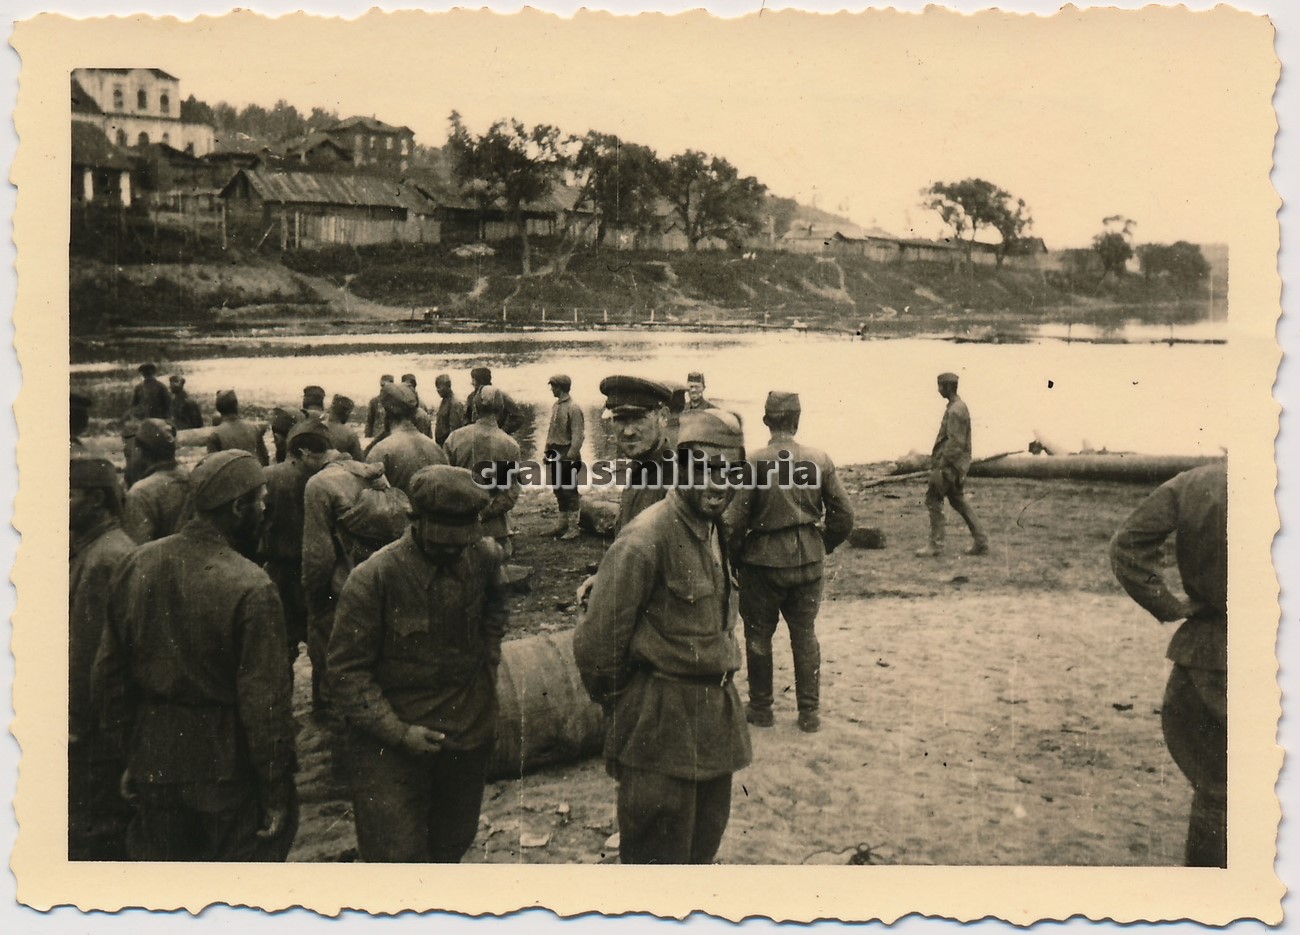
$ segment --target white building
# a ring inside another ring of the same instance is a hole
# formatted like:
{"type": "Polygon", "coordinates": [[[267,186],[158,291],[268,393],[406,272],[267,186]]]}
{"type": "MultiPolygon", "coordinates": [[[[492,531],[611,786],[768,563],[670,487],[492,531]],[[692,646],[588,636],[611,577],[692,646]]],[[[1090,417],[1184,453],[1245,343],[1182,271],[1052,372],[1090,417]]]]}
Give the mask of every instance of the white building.
{"type": "Polygon", "coordinates": [[[72,71],[73,119],[96,124],[104,131],[109,141],[120,146],[162,143],[195,156],[202,156],[211,152],[214,144],[214,128],[206,124],[182,121],[180,115],[182,98],[179,79],[158,68],[77,68],[72,71]]]}

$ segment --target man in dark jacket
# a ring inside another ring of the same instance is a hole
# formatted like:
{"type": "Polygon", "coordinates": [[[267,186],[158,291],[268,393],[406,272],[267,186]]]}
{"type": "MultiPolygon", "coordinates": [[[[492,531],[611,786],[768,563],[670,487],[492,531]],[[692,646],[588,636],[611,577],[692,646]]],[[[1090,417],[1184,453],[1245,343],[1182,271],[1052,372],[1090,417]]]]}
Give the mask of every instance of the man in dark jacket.
{"type": "Polygon", "coordinates": [[[434,439],[437,444],[443,445],[450,434],[465,424],[466,420],[465,405],[454,395],[450,375],[443,373],[436,378],[435,385],[440,401],[434,421],[434,439]]]}
{"type": "Polygon", "coordinates": [[[123,528],[136,543],[153,541],[176,533],[192,514],[189,470],[176,462],[176,439],[171,425],[159,419],[145,419],[137,428],[134,440],[142,475],[126,493],[123,515],[123,528]]]}
{"type": "Polygon", "coordinates": [[[380,393],[371,399],[368,404],[365,426],[365,434],[367,438],[375,438],[382,434],[386,429],[382,404],[382,393],[385,386],[394,383],[394,377],[390,374],[383,374],[380,379],[380,393]]]}
{"type": "Polygon", "coordinates": [[[227,450],[244,450],[254,455],[262,466],[269,464],[269,457],[265,445],[263,427],[243,419],[239,412],[239,400],[234,390],[219,391],[216,397],[216,408],[222,420],[209,435],[207,445],[209,453],[227,450]]]}
{"type": "Polygon", "coordinates": [[[170,375],[169,380],[169,389],[171,396],[171,408],[170,419],[176,430],[199,428],[203,427],[203,418],[198,402],[191,397],[185,389],[185,377],[178,375],[170,375]]]}
{"type": "Polygon", "coordinates": [[[279,598],[267,574],[244,556],[254,554],[262,511],[263,473],[255,458],[245,451],[224,451],[208,456],[192,473],[196,517],[177,534],[140,547],[124,560],[108,598],[108,623],[94,665],[92,698],[127,756],[122,788],[137,809],[128,834],[128,855],[135,860],[266,861],[286,858],[298,821],[294,787],[294,729],[291,710],[291,673],[284,649],[286,641],[279,598]]]}
{"type": "Polygon", "coordinates": [[[137,367],[142,379],[133,389],[131,406],[134,416],[138,419],[150,418],[167,419],[171,412],[171,399],[167,388],[156,379],[157,367],[152,363],[146,363],[137,367]]]}
{"type": "Polygon", "coordinates": [[[328,651],[333,702],[352,728],[349,756],[359,854],[365,862],[459,862],[474,841],[497,713],[496,676],[508,614],[499,584],[502,550],[484,533],[477,517],[489,500],[467,470],[442,465],[422,468],[409,484],[414,523],[404,536],[354,569],[343,588],[328,651]]]}
{"type": "Polygon", "coordinates": [[[136,545],[120,527],[121,485],[113,465],[104,459],[74,457],[70,464],[69,516],[70,551],[69,602],[69,637],[68,856],[70,860],[120,860],[126,858],[125,836],[132,812],[119,791],[119,781],[125,766],[120,752],[103,734],[90,691],[92,665],[107,623],[107,595],[119,566],[136,545]]]}
{"type": "MultiPolygon", "coordinates": [[[[742,658],[735,634],[735,607],[730,565],[718,524],[730,498],[729,488],[713,485],[672,491],[666,499],[646,509],[618,535],[600,566],[585,617],[579,622],[574,638],[575,659],[588,693],[609,713],[604,752],[608,771],[618,781],[617,808],[622,863],[710,863],[716,855],[729,819],[733,774],[750,763],[752,756],[743,705],[732,680],[742,658]]],[[[736,415],[717,409],[682,414],[680,444],[716,466],[743,458],[743,435],[736,415]]],[[[703,484],[706,473],[698,460],[693,480],[703,484]]]]}
{"type": "Polygon", "coordinates": [[[388,385],[382,393],[388,428],[387,436],[373,444],[365,458],[369,463],[382,464],[387,478],[391,485],[409,493],[409,482],[419,470],[430,465],[447,463],[447,457],[443,450],[434,440],[418,430],[412,420],[418,409],[418,398],[414,390],[404,383],[388,385]]]}
{"type": "Polygon", "coordinates": [[[332,447],[358,461],[363,460],[363,453],[358,436],[348,424],[348,420],[355,407],[354,402],[348,397],[335,394],[331,401],[329,410],[324,419],[323,423],[328,432],[332,447]]]}
{"type": "MultiPolygon", "coordinates": [[[[527,422],[525,413],[516,401],[498,388],[492,387],[499,395],[500,407],[496,414],[498,427],[512,437],[517,436],[527,422]]],[[[470,372],[472,390],[465,402],[465,420],[467,425],[476,422],[482,416],[478,409],[478,402],[482,390],[492,385],[492,372],[489,367],[480,367],[472,368],[470,372]]]]}

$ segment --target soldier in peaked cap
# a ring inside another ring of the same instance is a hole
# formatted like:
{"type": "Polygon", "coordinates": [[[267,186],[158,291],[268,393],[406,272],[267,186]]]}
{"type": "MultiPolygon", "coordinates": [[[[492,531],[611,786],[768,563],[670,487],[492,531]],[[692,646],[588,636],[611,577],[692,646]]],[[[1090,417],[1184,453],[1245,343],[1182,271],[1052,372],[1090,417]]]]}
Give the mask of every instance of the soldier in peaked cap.
{"type": "Polygon", "coordinates": [[[585,420],[582,410],[570,397],[572,382],[568,375],[558,374],[551,377],[548,384],[555,398],[545,443],[545,455],[561,518],[560,526],[551,533],[564,541],[579,538],[580,495],[577,486],[577,478],[582,466],[581,451],[585,436],[585,420]]]}
{"type": "Polygon", "coordinates": [[[176,434],[170,423],[157,419],[146,419],[139,424],[134,437],[138,465],[143,475],[126,492],[123,515],[123,527],[135,542],[142,543],[159,539],[177,532],[192,514],[189,470],[176,462],[176,434]]]}
{"type": "Polygon", "coordinates": [[[964,494],[964,479],[971,465],[971,418],[967,405],[958,395],[958,376],[950,371],[937,375],[938,393],[948,401],[933,448],[930,475],[925,501],[929,516],[929,544],[915,553],[917,557],[938,557],[943,554],[945,541],[945,522],[943,505],[945,498],[965,522],[974,541],[965,554],[980,555],[988,553],[988,538],[964,494]]]}
{"type": "Polygon", "coordinates": [[[496,676],[508,614],[499,581],[503,552],[485,533],[479,519],[490,499],[465,469],[436,464],[416,472],[409,487],[413,521],[406,534],[355,569],[342,590],[329,650],[332,697],[351,728],[350,765],[359,852],[365,862],[459,862],[471,845],[476,833],[497,714],[496,676]]]}
{"type": "Polygon", "coordinates": [[[744,440],[739,419],[731,413],[715,409],[682,414],[680,445],[694,455],[691,481],[702,486],[670,491],[666,499],[647,508],[618,535],[601,564],[587,609],[574,634],[575,660],[587,691],[609,713],[604,752],[608,771],[616,780],[621,859],[625,863],[709,863],[714,859],[729,819],[733,774],[752,760],[743,705],[732,681],[742,659],[735,633],[735,603],[726,545],[718,526],[732,491],[716,484],[722,464],[744,459],[744,440]]]}
{"type": "Polygon", "coordinates": [[[68,855],[70,860],[120,860],[125,858],[125,834],[132,812],[117,788],[124,766],[120,753],[101,730],[97,711],[90,699],[91,668],[107,623],[107,596],[116,571],[136,545],[121,528],[121,484],[116,470],[108,460],[74,456],[70,462],[69,518],[70,554],[69,597],[69,638],[68,855]]]}
{"type": "Polygon", "coordinates": [[[662,453],[669,450],[666,434],[666,407],[672,395],[670,389],[662,383],[638,377],[617,375],[603,379],[599,386],[600,392],[606,396],[605,408],[611,412],[618,458],[631,462],[630,484],[621,494],[616,534],[643,510],[664,498],[666,491],[659,483],[663,461],[662,453]]]}
{"type": "Polygon", "coordinates": [[[128,856],[138,860],[264,861],[285,859],[298,823],[294,786],[294,730],[291,713],[291,680],[280,601],[267,574],[246,557],[255,551],[262,510],[263,470],[252,454],[236,449],[208,455],[192,472],[192,489],[197,514],[178,534],[140,546],[124,560],[109,596],[107,625],[94,666],[92,694],[106,727],[124,751],[127,767],[120,786],[137,808],[127,836],[128,856]]]}
{"type": "Polygon", "coordinates": [[[269,457],[265,445],[263,427],[243,419],[239,411],[239,400],[234,390],[222,390],[216,394],[216,408],[222,420],[208,436],[207,448],[210,453],[226,450],[243,450],[253,454],[263,466],[269,464],[269,457]]]}
{"type": "Polygon", "coordinates": [[[816,487],[771,486],[739,489],[723,521],[738,571],[740,612],[744,623],[749,691],[748,721],[764,728],[773,726],[772,641],[781,615],[789,628],[794,663],[799,727],[807,733],[820,729],[820,650],[814,627],[823,591],[823,559],[851,533],[854,520],[850,500],[830,458],[824,452],[796,441],[802,407],[797,393],[771,390],[766,400],[764,422],[771,431],[770,443],[750,456],[757,477],[765,477],[786,457],[793,463],[810,462],[816,465],[818,483],[816,487]]]}

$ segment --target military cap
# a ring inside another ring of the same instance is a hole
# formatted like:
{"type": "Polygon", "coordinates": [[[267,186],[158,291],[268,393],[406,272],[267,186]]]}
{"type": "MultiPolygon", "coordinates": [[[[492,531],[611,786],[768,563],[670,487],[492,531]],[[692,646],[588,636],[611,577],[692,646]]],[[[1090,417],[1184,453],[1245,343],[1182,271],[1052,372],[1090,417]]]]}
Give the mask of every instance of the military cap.
{"type": "Polygon", "coordinates": [[[672,395],[671,390],[662,383],[633,376],[616,375],[605,378],[599,385],[599,391],[606,396],[605,407],[615,414],[644,412],[660,408],[668,403],[672,395]]]}
{"type": "Polygon", "coordinates": [[[570,390],[572,385],[571,378],[565,374],[554,374],[548,381],[549,384],[559,386],[566,391],[570,390]]]}
{"type": "Polygon", "coordinates": [[[173,455],[176,447],[176,440],[174,428],[166,421],[154,418],[148,418],[141,421],[136,429],[135,436],[135,444],[149,453],[156,455],[173,455]]]}
{"type": "Polygon", "coordinates": [[[404,412],[408,414],[413,412],[418,404],[418,399],[414,390],[404,383],[389,383],[384,386],[380,393],[381,403],[385,409],[404,412]]]}
{"type": "Polygon", "coordinates": [[[303,388],[303,400],[302,407],[305,409],[324,409],[325,389],[317,385],[309,385],[303,388]]]}
{"type": "Polygon", "coordinates": [[[351,412],[355,407],[355,403],[351,398],[336,393],[332,398],[330,406],[332,411],[341,411],[345,410],[351,412]]]}
{"type": "Polygon", "coordinates": [[[277,407],[271,412],[270,423],[272,432],[279,435],[286,435],[301,418],[302,414],[298,411],[277,407]]]}
{"type": "Polygon", "coordinates": [[[401,376],[401,382],[409,386],[415,387],[419,384],[414,374],[410,373],[406,373],[401,376]]]}
{"type": "Polygon", "coordinates": [[[146,377],[155,375],[157,371],[157,367],[156,364],[150,363],[143,363],[137,367],[139,373],[146,377]]]}
{"type": "Polygon", "coordinates": [[[392,374],[383,374],[380,379],[381,384],[394,382],[394,378],[392,374]]]}
{"type": "Polygon", "coordinates": [[[93,405],[93,399],[89,396],[74,391],[70,393],[70,409],[75,412],[78,411],[84,412],[89,410],[93,405]]]}
{"type": "Polygon", "coordinates": [[[471,369],[470,373],[471,379],[477,382],[481,385],[490,385],[492,378],[492,373],[490,368],[480,366],[471,369]]]}
{"type": "Polygon", "coordinates": [[[313,418],[307,418],[298,422],[289,430],[286,441],[286,447],[291,452],[303,448],[308,448],[317,452],[323,452],[332,447],[331,439],[328,428],[320,420],[313,418]]]}
{"type": "Polygon", "coordinates": [[[959,383],[959,378],[957,374],[950,372],[945,372],[938,375],[937,380],[938,383],[952,384],[955,385],[959,383]]]}
{"type": "Polygon", "coordinates": [[[235,500],[260,487],[264,482],[263,470],[257,459],[250,453],[241,449],[229,449],[208,455],[194,469],[191,475],[191,488],[194,506],[201,511],[211,510],[235,500]]]}
{"type": "Polygon", "coordinates": [[[490,502],[490,494],[475,482],[470,470],[444,465],[429,465],[414,473],[409,485],[409,498],[413,511],[434,524],[425,531],[434,541],[446,544],[468,544],[478,541],[483,535],[479,514],[490,502]]]}
{"type": "Polygon", "coordinates": [[[218,391],[216,395],[216,407],[219,411],[223,411],[223,405],[228,406],[233,410],[238,408],[238,398],[235,390],[226,390],[218,391]]]}
{"type": "Polygon", "coordinates": [[[697,444],[729,449],[738,448],[743,452],[744,444],[743,428],[737,415],[728,411],[716,408],[707,410],[689,410],[681,414],[677,445],[697,444]]]}
{"type": "Polygon", "coordinates": [[[687,383],[699,383],[703,385],[705,381],[703,373],[698,371],[694,371],[689,373],[687,377],[687,383]]]}
{"type": "Polygon", "coordinates": [[[500,414],[504,407],[504,401],[501,391],[490,385],[480,387],[475,398],[475,413],[480,414],[491,413],[500,414]]]}
{"type": "Polygon", "coordinates": [[[119,489],[118,473],[112,463],[105,459],[86,457],[72,457],[70,461],[70,472],[69,477],[71,489],[107,489],[115,491],[119,489]]]}
{"type": "Polygon", "coordinates": [[[798,394],[792,392],[772,390],[768,394],[765,406],[765,416],[797,415],[801,413],[801,402],[798,394]]]}

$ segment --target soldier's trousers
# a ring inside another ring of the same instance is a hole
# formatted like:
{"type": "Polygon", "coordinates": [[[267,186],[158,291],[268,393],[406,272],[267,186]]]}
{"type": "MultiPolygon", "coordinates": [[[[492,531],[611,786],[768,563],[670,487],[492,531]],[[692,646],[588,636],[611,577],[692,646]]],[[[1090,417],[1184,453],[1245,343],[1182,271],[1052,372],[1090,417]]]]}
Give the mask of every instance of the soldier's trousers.
{"type": "Polygon", "coordinates": [[[545,453],[547,468],[548,482],[554,490],[558,507],[561,512],[574,512],[580,509],[580,495],[576,485],[576,479],[583,462],[579,460],[570,460],[564,457],[568,450],[567,446],[548,446],[545,453]]]}
{"type": "Polygon", "coordinates": [[[1175,664],[1168,681],[1162,707],[1162,728],[1171,757],[1194,788],[1185,855],[1186,866],[1227,867],[1227,785],[1226,672],[1194,669],[1175,664]]]}
{"type": "Polygon", "coordinates": [[[971,534],[975,547],[984,548],[988,543],[987,536],[973,510],[964,495],[964,477],[954,469],[943,469],[943,483],[935,483],[933,478],[927,489],[925,501],[929,514],[931,547],[938,550],[943,547],[945,539],[945,520],[943,506],[945,498],[965,522],[971,534]]]}
{"type": "Polygon", "coordinates": [[[750,709],[769,710],[773,704],[772,642],[780,617],[785,618],[790,634],[795,673],[797,706],[800,712],[815,712],[819,710],[820,648],[814,629],[823,591],[822,566],[819,562],[793,568],[774,568],[746,565],[739,566],[739,608],[743,621],[745,635],[750,709]]]}
{"type": "Polygon", "coordinates": [[[320,713],[328,707],[328,681],[326,675],[328,645],[334,622],[334,611],[332,603],[327,610],[312,611],[308,616],[308,628],[307,641],[312,673],[312,694],[313,708],[320,713]]]}
{"type": "Polygon", "coordinates": [[[618,769],[617,813],[620,836],[620,861],[624,864],[711,864],[721,843],[729,818],[731,799],[732,773],[702,781],[677,778],[620,765],[618,769]]]}
{"type": "Polygon", "coordinates": [[[102,756],[79,757],[70,751],[68,781],[69,824],[68,829],[68,860],[122,860],[126,858],[126,833],[134,812],[120,794],[120,780],[126,765],[121,759],[102,756]]]}
{"type": "Polygon", "coordinates": [[[286,826],[276,838],[261,839],[256,835],[262,826],[262,815],[256,791],[249,783],[184,783],[168,784],[140,783],[137,787],[136,812],[126,835],[129,859],[149,861],[236,861],[281,862],[287,857],[297,831],[298,805],[295,797],[290,803],[286,826]]]}
{"type": "Polygon", "coordinates": [[[297,657],[299,644],[308,640],[308,612],[302,581],[301,559],[271,559],[266,562],[264,569],[275,585],[281,598],[291,659],[297,657]]]}
{"type": "Polygon", "coordinates": [[[365,862],[458,863],[473,844],[478,825],[492,744],[466,751],[445,750],[427,757],[418,757],[397,748],[386,746],[369,734],[352,730],[349,739],[349,763],[359,855],[365,862]]]}

